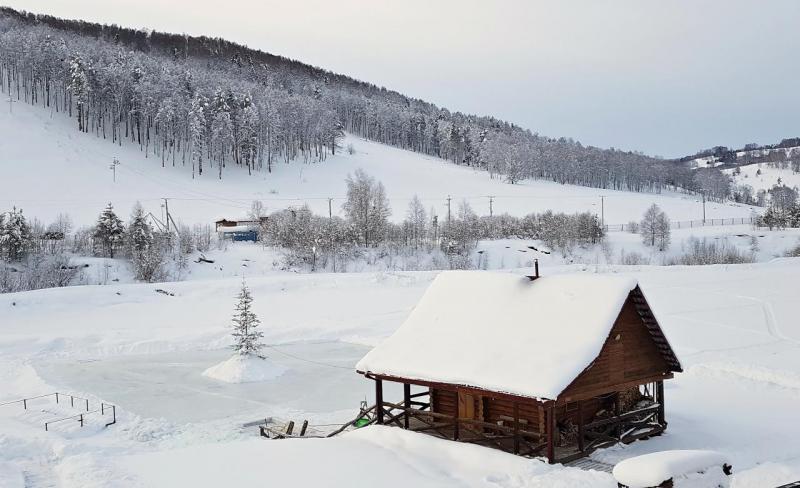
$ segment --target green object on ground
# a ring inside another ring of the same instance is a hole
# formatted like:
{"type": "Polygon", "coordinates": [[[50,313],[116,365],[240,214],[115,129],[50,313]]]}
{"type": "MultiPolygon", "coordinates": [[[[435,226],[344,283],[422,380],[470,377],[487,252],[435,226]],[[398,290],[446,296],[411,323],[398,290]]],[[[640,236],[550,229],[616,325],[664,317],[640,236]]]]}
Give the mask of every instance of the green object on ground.
{"type": "Polygon", "coordinates": [[[356,428],[360,428],[365,426],[369,424],[370,420],[368,418],[362,417],[357,420],[354,424],[356,428]]]}

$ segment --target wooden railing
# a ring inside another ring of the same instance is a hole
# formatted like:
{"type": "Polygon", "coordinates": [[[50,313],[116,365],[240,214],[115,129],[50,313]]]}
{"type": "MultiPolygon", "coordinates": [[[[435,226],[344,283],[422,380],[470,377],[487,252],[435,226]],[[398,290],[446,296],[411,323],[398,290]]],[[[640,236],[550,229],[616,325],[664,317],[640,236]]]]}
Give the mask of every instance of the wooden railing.
{"type": "MultiPolygon", "coordinates": [[[[523,430],[518,422],[514,427],[472,419],[461,418],[427,410],[430,406],[429,402],[408,402],[412,405],[421,405],[423,408],[414,408],[391,402],[383,401],[381,407],[383,412],[384,424],[396,426],[417,432],[429,432],[444,438],[470,443],[494,447],[504,451],[527,456],[541,456],[546,448],[546,442],[539,433],[523,430]]],[[[422,396],[428,393],[416,395],[422,396]]]]}
{"type": "Polygon", "coordinates": [[[661,434],[666,429],[666,424],[659,421],[661,404],[655,403],[646,407],[630,411],[614,416],[602,419],[586,424],[580,432],[577,442],[577,452],[559,457],[559,461],[566,462],[585,456],[598,449],[621,443],[627,444],[641,439],[661,434]]]}
{"type": "Polygon", "coordinates": [[[57,392],[53,392],[36,396],[0,403],[0,407],[16,404],[21,404],[24,410],[28,410],[28,406],[31,401],[50,397],[54,397],[56,404],[65,403],[69,398],[70,408],[76,408],[76,399],[77,401],[77,408],[82,408],[84,412],[48,421],[44,423],[45,430],[49,431],[49,425],[68,420],[77,420],[82,428],[84,426],[85,418],[90,415],[99,412],[101,416],[105,416],[107,411],[111,413],[112,418],[110,422],[104,423],[105,427],[116,424],[116,406],[99,401],[99,407],[94,410],[90,411],[90,400],[86,398],[80,397],[74,395],[57,392]]]}

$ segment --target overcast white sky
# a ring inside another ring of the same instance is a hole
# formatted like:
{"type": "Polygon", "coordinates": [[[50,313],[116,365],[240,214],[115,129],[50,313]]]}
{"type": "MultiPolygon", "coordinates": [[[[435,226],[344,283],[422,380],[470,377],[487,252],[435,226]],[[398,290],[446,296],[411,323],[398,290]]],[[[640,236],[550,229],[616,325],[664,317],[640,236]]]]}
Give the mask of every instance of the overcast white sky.
{"type": "Polygon", "coordinates": [[[466,0],[281,0],[0,0],[9,6],[39,13],[174,32],[219,36],[365,80],[460,111],[494,115],[548,136],[569,136],[588,144],[634,149],[664,156],[682,155],[717,144],[739,146],[748,142],[771,143],[785,137],[800,136],[800,0],[632,0],[482,1],[466,0]]]}

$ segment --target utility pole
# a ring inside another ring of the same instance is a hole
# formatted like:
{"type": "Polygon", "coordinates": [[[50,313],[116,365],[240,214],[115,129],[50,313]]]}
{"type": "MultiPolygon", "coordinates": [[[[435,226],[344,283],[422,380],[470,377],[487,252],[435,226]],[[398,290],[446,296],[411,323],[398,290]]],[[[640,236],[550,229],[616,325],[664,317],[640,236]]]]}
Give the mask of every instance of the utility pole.
{"type": "Polygon", "coordinates": [[[118,159],[116,158],[115,157],[110,165],[109,169],[111,169],[113,173],[113,180],[115,183],[116,179],[116,168],[120,163],[118,159]]]}
{"type": "Polygon", "coordinates": [[[170,222],[171,218],[169,213],[168,202],[168,198],[163,198],[166,215],[166,225],[167,231],[169,234],[170,230],[170,222]]]}
{"type": "Polygon", "coordinates": [[[489,202],[489,213],[490,217],[493,217],[493,204],[494,196],[488,196],[489,202]]]}
{"type": "Polygon", "coordinates": [[[604,196],[601,196],[601,228],[604,229],[604,196]]]}
{"type": "Polygon", "coordinates": [[[706,219],[706,200],[705,191],[703,191],[702,194],[703,215],[703,225],[705,225],[706,219]]]}
{"type": "Polygon", "coordinates": [[[451,220],[451,197],[452,196],[448,195],[447,200],[447,221],[448,227],[449,227],[451,220]]]}
{"type": "Polygon", "coordinates": [[[333,235],[332,210],[332,198],[328,198],[329,216],[329,229],[330,249],[332,254],[333,260],[333,272],[336,273],[336,260],[335,253],[333,247],[334,238],[333,235]]]}

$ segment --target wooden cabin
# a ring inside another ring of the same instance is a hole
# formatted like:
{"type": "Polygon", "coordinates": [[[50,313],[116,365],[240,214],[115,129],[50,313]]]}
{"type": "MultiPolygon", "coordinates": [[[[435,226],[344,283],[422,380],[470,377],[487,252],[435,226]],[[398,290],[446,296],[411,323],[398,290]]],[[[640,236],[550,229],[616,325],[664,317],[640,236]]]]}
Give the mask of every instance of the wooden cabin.
{"type": "Polygon", "coordinates": [[[357,371],[375,382],[376,422],[460,441],[484,445],[527,456],[544,456],[551,462],[567,462],[587,455],[595,449],[659,435],[666,429],[663,382],[682,369],[637,282],[631,278],[612,275],[569,274],[538,278],[478,271],[452,271],[439,274],[403,325],[389,338],[369,352],[356,366],[357,371]],[[392,401],[383,396],[385,384],[392,384],[402,397],[392,401]]]}

